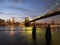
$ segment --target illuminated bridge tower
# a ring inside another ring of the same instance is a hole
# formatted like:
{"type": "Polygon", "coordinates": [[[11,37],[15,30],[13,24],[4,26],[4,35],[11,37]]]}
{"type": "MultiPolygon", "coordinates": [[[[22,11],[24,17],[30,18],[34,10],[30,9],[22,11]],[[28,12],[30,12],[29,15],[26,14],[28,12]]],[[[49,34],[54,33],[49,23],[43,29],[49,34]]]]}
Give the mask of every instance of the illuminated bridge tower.
{"type": "Polygon", "coordinates": [[[29,27],[29,23],[26,22],[29,22],[29,18],[27,16],[25,19],[25,27],[29,27]]]}

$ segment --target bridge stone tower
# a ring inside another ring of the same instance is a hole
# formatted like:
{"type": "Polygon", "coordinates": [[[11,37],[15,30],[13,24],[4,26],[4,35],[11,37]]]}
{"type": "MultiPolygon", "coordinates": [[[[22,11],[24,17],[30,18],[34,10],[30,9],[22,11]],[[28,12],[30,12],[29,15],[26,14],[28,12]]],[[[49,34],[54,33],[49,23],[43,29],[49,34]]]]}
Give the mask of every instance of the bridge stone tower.
{"type": "Polygon", "coordinates": [[[27,25],[27,22],[29,22],[29,19],[27,16],[25,19],[25,27],[29,27],[29,23],[27,25]]]}

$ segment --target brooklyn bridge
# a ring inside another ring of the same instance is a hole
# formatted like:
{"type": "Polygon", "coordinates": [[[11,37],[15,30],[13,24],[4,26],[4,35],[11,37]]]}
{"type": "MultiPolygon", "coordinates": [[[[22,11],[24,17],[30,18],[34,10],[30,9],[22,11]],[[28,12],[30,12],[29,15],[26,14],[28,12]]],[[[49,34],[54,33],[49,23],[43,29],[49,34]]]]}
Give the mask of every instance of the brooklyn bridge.
{"type": "Polygon", "coordinates": [[[47,18],[54,16],[60,15],[60,9],[55,10],[57,11],[52,11],[49,13],[42,15],[44,16],[39,16],[29,21],[29,19],[27,17],[25,20],[25,26],[28,27],[29,27],[29,23],[34,22],[38,20],[44,19],[47,18]]]}

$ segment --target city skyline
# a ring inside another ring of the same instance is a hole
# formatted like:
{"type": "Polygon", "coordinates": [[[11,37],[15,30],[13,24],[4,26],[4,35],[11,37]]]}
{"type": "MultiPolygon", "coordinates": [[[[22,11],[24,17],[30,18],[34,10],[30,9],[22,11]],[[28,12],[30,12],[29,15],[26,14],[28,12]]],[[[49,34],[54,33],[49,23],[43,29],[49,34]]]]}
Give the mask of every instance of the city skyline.
{"type": "MultiPolygon", "coordinates": [[[[11,19],[13,17],[16,19],[14,20],[21,22],[19,21],[24,21],[25,17],[30,17],[28,18],[32,19],[45,13],[47,13],[47,12],[50,8],[50,11],[54,11],[56,9],[60,9],[60,2],[59,4],[60,1],[58,0],[0,0],[0,18],[3,19],[8,20],[6,19],[11,19]],[[54,5],[57,4],[53,9],[54,10],[51,9],[53,5],[54,5]]],[[[43,22],[47,21],[48,22],[53,20],[57,22],[60,22],[59,20],[60,18],[59,14],[58,16],[55,16],[48,19],[46,18],[47,19],[42,19],[41,22],[43,22]]]]}

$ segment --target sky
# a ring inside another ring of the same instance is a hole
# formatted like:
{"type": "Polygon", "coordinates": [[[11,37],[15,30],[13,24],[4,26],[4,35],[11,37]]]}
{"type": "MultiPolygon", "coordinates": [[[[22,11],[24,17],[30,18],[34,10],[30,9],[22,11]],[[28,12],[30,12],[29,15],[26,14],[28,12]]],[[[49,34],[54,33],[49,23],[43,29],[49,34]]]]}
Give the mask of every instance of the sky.
{"type": "MultiPolygon", "coordinates": [[[[57,9],[60,9],[60,0],[0,0],[0,18],[3,19],[7,20],[12,18],[13,16],[15,19],[15,20],[20,22],[24,21],[25,17],[29,17],[31,20],[35,18],[36,17],[40,16],[47,13],[48,11],[50,11],[48,12],[53,11],[57,9]],[[55,6],[54,7],[54,5],[55,5],[55,6]],[[52,7],[53,7],[53,8],[52,9],[52,7]]],[[[43,22],[48,22],[54,20],[56,22],[60,22],[59,19],[60,21],[60,15],[56,16],[53,17],[40,20],[38,21],[43,22]]]]}

